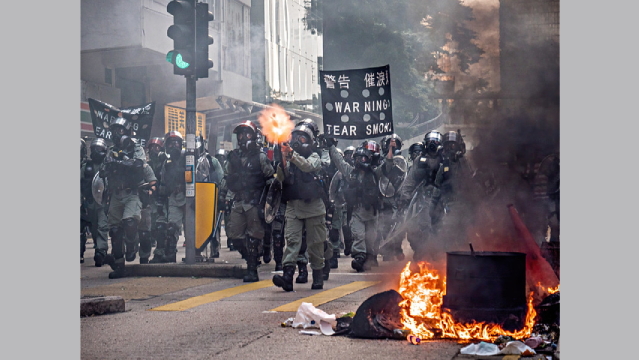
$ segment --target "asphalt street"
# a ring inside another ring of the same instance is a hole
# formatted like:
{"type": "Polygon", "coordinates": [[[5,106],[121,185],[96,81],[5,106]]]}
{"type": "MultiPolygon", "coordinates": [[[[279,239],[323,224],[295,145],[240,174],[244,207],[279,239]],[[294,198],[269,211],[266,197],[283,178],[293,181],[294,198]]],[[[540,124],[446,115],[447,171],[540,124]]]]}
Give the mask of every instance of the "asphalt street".
{"type": "MultiPolygon", "coordinates": [[[[81,302],[107,297],[122,299],[125,304],[123,310],[81,317],[81,359],[211,359],[215,358],[262,359],[294,358],[299,359],[475,359],[479,357],[459,354],[459,349],[471,343],[446,340],[424,341],[419,345],[412,345],[407,340],[362,339],[343,336],[307,335],[299,333],[301,329],[281,326],[288,319],[294,317],[301,302],[311,302],[316,308],[337,316],[356,311],[365,300],[373,295],[391,289],[397,289],[400,271],[411,257],[411,250],[405,245],[406,261],[383,262],[379,259],[380,266],[364,273],[356,273],[350,266],[351,259],[342,255],[339,259],[339,269],[333,269],[322,290],[311,290],[311,273],[307,284],[294,284],[294,292],[286,292],[271,283],[275,265],[273,261],[259,267],[260,283],[245,283],[232,272],[220,272],[225,276],[187,276],[154,275],[152,271],[141,277],[139,269],[122,279],[108,280],[109,266],[94,267],[92,244],[89,239],[84,264],[81,264],[81,302]]],[[[215,263],[173,264],[172,267],[243,268],[245,264],[238,252],[226,248],[226,238],[222,232],[222,249],[215,263]]],[[[126,264],[129,269],[155,266],[159,264],[139,265],[139,259],[126,264]]],[[[185,256],[182,237],[179,242],[178,263],[185,256]]],[[[546,359],[541,354],[527,359],[546,359]]],[[[481,359],[497,359],[502,357],[485,357],[481,359]]]]}

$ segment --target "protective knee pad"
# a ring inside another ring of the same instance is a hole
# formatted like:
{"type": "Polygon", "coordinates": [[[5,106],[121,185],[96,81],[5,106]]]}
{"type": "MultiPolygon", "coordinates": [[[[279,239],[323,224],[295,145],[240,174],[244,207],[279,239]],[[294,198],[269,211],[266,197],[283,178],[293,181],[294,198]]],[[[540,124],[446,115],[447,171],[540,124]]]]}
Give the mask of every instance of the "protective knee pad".
{"type": "Polygon", "coordinates": [[[144,230],[142,230],[138,232],[138,236],[141,250],[144,251],[149,252],[151,249],[151,232],[144,230]]]}
{"type": "Polygon", "coordinates": [[[279,248],[281,249],[284,248],[284,238],[282,232],[277,231],[279,232],[273,232],[272,237],[273,245],[274,249],[279,248]]]}
{"type": "Polygon", "coordinates": [[[246,240],[246,244],[247,254],[250,256],[258,256],[262,247],[262,240],[257,238],[247,237],[246,240]]]}
{"type": "Polygon", "coordinates": [[[135,242],[138,230],[137,229],[137,221],[133,218],[122,219],[122,225],[124,232],[125,236],[125,240],[129,242],[135,242]]]}
{"type": "Polygon", "coordinates": [[[124,229],[120,226],[114,226],[109,229],[109,236],[111,237],[112,247],[112,252],[115,259],[123,258],[124,254],[124,249],[123,251],[124,243],[124,229]]]}
{"type": "Polygon", "coordinates": [[[166,231],[166,224],[161,222],[157,222],[151,232],[152,237],[156,240],[157,245],[157,248],[164,248],[165,243],[166,231]]]}
{"type": "Polygon", "coordinates": [[[176,247],[178,240],[178,234],[179,228],[175,225],[176,224],[171,223],[167,224],[166,233],[166,237],[167,241],[166,244],[166,248],[173,249],[176,247]]]}

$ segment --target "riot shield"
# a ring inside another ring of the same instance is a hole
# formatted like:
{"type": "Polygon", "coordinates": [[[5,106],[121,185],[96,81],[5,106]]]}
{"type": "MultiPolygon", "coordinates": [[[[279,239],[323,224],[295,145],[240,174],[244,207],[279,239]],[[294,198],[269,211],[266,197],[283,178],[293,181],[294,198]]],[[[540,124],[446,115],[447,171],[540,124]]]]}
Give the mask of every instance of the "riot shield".
{"type": "Polygon", "coordinates": [[[282,183],[276,179],[275,179],[270,186],[267,194],[264,211],[266,224],[270,224],[275,218],[277,213],[280,206],[282,193],[282,183]]]}
{"type": "Polygon", "coordinates": [[[104,190],[105,192],[105,185],[104,181],[99,175],[99,171],[97,171],[92,181],[92,191],[93,197],[97,204],[102,205],[104,190]]]}

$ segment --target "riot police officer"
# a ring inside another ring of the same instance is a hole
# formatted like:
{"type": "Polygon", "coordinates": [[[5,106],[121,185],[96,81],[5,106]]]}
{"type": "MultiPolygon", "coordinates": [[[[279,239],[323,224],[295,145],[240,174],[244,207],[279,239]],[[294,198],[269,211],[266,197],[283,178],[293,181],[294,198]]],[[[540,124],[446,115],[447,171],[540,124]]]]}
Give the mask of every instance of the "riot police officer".
{"type": "Polygon", "coordinates": [[[422,155],[425,149],[423,143],[419,142],[420,143],[415,143],[410,146],[408,150],[409,160],[408,165],[409,169],[413,163],[413,162],[417,157],[422,155]]]}
{"type": "Polygon", "coordinates": [[[383,174],[383,169],[388,172],[393,168],[393,157],[386,155],[383,166],[372,166],[376,154],[380,152],[379,146],[374,140],[364,141],[362,145],[355,150],[354,157],[354,165],[349,164],[338,152],[336,146],[337,140],[329,139],[331,144],[329,148],[331,158],[346,181],[347,187],[344,192],[347,203],[353,207],[350,225],[353,241],[351,249],[351,255],[353,259],[351,264],[352,268],[358,272],[362,272],[377,264],[375,244],[376,238],[376,225],[380,202],[379,180],[383,174]]]}
{"type": "MultiPolygon", "coordinates": [[[[397,203],[399,196],[399,190],[405,178],[407,170],[407,163],[401,153],[403,143],[401,138],[395,133],[384,137],[381,141],[382,154],[393,156],[394,165],[393,170],[389,173],[384,172],[379,184],[382,197],[382,204],[379,216],[378,235],[378,241],[387,240],[387,236],[397,225],[400,221],[400,210],[397,203]]],[[[402,238],[398,238],[380,247],[380,251],[383,256],[383,261],[396,260],[404,260],[404,256],[402,248],[402,238]]]]}
{"type": "Polygon", "coordinates": [[[181,227],[184,223],[186,202],[185,176],[186,162],[183,147],[183,138],[181,133],[177,131],[169,131],[164,138],[164,160],[158,173],[159,179],[155,198],[157,215],[154,232],[157,243],[156,249],[152,252],[154,256],[149,263],[176,263],[177,245],[181,227]]]}
{"type": "Polygon", "coordinates": [[[274,169],[265,153],[260,150],[257,141],[259,130],[251,121],[247,120],[236,126],[233,131],[237,138],[238,148],[231,151],[228,155],[226,171],[226,184],[228,188],[227,199],[233,200],[231,211],[225,228],[228,240],[233,242],[234,246],[243,256],[247,263],[247,275],[243,278],[243,282],[255,282],[259,280],[257,270],[259,257],[263,248],[263,242],[265,232],[263,211],[266,188],[273,180],[274,169]]]}
{"type": "Polygon", "coordinates": [[[155,189],[156,178],[151,168],[146,162],[146,157],[143,148],[131,138],[131,123],[123,118],[116,118],[110,125],[111,137],[114,145],[108,151],[99,174],[105,178],[109,194],[108,209],[108,223],[112,246],[112,252],[105,262],[109,264],[114,271],[108,274],[111,279],[123,277],[125,262],[135,260],[138,249],[138,223],[141,218],[141,202],[138,191],[151,191],[155,189]],[[139,187],[144,184],[149,184],[149,189],[143,189],[139,187]]]}
{"type": "Polygon", "coordinates": [[[429,131],[424,138],[425,153],[415,159],[400,191],[400,207],[407,210],[406,219],[407,227],[407,238],[414,252],[414,261],[427,260],[427,243],[433,236],[436,217],[436,207],[440,200],[442,183],[445,170],[442,153],[443,149],[443,135],[437,131],[429,131]],[[407,209],[410,204],[411,208],[407,209]]]}
{"type": "MultiPolygon", "coordinates": [[[[90,145],[90,158],[84,162],[81,172],[81,188],[83,196],[83,204],[86,210],[86,217],[92,236],[95,250],[94,257],[95,266],[100,267],[103,265],[108,252],[108,235],[109,227],[107,221],[107,215],[102,204],[103,199],[101,198],[95,201],[92,190],[92,183],[102,164],[107,153],[108,147],[106,141],[101,138],[95,138],[90,145]]],[[[84,250],[84,242],[82,247],[84,250]]]]}
{"type": "Polygon", "coordinates": [[[314,150],[315,140],[313,129],[308,124],[300,124],[293,129],[291,136],[290,147],[285,144],[281,146],[282,156],[282,161],[277,169],[277,179],[283,183],[282,200],[287,202],[285,216],[285,235],[286,245],[283,262],[283,275],[274,275],[272,280],[274,284],[286,291],[293,291],[293,277],[296,263],[302,244],[303,232],[306,236],[307,250],[312,271],[312,289],[323,289],[323,270],[325,266],[324,251],[325,253],[326,229],[325,221],[326,213],[325,203],[322,198],[323,187],[319,174],[322,168],[320,157],[314,150]]]}

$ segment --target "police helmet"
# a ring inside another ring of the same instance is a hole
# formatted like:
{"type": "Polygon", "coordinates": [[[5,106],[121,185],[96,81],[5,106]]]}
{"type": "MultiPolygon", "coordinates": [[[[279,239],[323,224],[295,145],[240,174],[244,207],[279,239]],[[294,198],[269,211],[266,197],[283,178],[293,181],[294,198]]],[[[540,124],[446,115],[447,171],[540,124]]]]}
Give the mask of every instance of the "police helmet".
{"type": "Polygon", "coordinates": [[[430,154],[433,155],[442,149],[442,142],[443,138],[441,133],[437,131],[433,130],[425,134],[424,141],[425,151],[430,154]]]}
{"type": "Polygon", "coordinates": [[[388,135],[382,138],[381,143],[381,147],[383,155],[384,154],[388,153],[389,147],[389,146],[391,139],[394,139],[396,144],[396,149],[394,150],[401,150],[402,148],[402,140],[398,135],[394,133],[395,134],[388,135]]]}
{"type": "Polygon", "coordinates": [[[356,167],[362,169],[366,169],[371,167],[372,163],[373,156],[373,152],[363,146],[359,146],[355,151],[353,155],[353,160],[356,167]]]}
{"type": "Polygon", "coordinates": [[[90,152],[91,150],[90,156],[92,160],[96,163],[101,163],[104,159],[108,150],[108,146],[104,138],[94,138],[90,144],[90,152]]]}
{"type": "Polygon", "coordinates": [[[419,156],[424,152],[425,148],[425,147],[423,143],[414,143],[408,148],[409,156],[410,160],[412,160],[419,156]]]}
{"type": "Polygon", "coordinates": [[[84,159],[87,155],[87,151],[86,142],[85,140],[81,138],[81,159],[84,159]]]}
{"type": "Polygon", "coordinates": [[[161,137],[153,137],[147,142],[147,146],[150,147],[153,145],[156,145],[163,149],[164,145],[164,139],[161,137]]]}
{"type": "Polygon", "coordinates": [[[127,119],[120,117],[115,119],[110,123],[109,128],[111,129],[112,133],[120,135],[128,135],[130,134],[131,124],[127,119]]]}
{"type": "Polygon", "coordinates": [[[232,133],[236,134],[238,146],[242,149],[253,149],[257,148],[257,135],[259,134],[259,130],[253,122],[249,120],[247,120],[237,125],[234,129],[232,133]]]}
{"type": "Polygon", "coordinates": [[[317,125],[312,119],[307,118],[300,121],[296,124],[296,126],[303,125],[307,125],[311,127],[314,137],[315,138],[317,138],[319,134],[319,129],[317,125]]]}
{"type": "Polygon", "coordinates": [[[348,146],[344,151],[344,156],[348,156],[353,155],[356,149],[354,146],[348,146]]]}
{"type": "Polygon", "coordinates": [[[310,155],[314,148],[315,140],[315,135],[311,126],[307,124],[299,124],[292,130],[290,144],[291,148],[298,153],[306,157],[310,155]]]}

